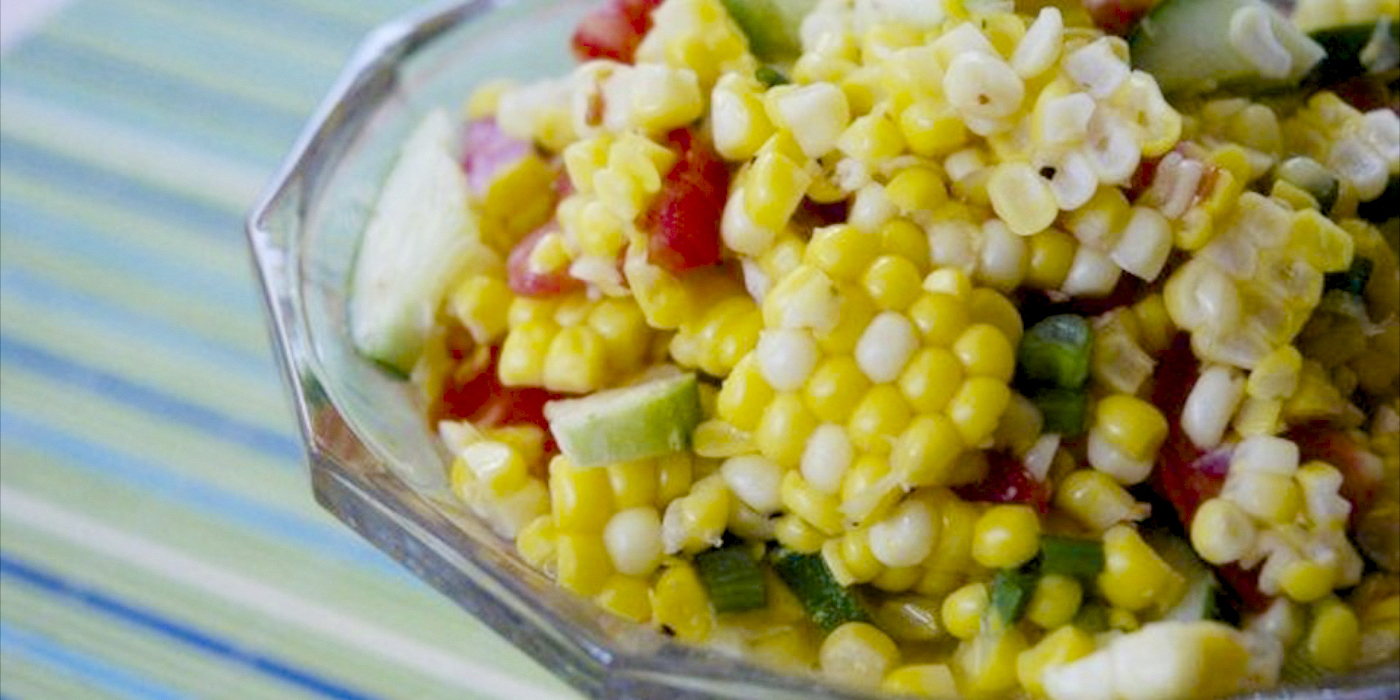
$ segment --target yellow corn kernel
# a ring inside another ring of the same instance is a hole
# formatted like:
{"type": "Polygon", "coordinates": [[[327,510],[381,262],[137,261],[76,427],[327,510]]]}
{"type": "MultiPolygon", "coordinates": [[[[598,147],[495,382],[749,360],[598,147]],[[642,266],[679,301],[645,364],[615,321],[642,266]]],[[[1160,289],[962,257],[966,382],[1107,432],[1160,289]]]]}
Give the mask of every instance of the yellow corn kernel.
{"type": "Polygon", "coordinates": [[[1093,637],[1088,633],[1071,624],[1064,624],[1048,634],[1038,643],[1020,654],[1017,658],[1017,675],[1022,687],[1034,697],[1038,697],[1042,694],[1041,675],[1046,668],[1066,664],[1084,657],[1095,651],[1095,643],[1093,637]]]}
{"type": "Polygon", "coordinates": [[[712,134],[716,150],[724,159],[732,161],[745,161],[753,157],[773,133],[773,127],[757,94],[761,88],[758,83],[737,72],[725,72],[718,80],[712,93],[711,104],[712,134]]]}
{"type": "Polygon", "coordinates": [[[1001,696],[1015,688],[1018,682],[1017,671],[1017,658],[1028,648],[1025,636],[1018,628],[1013,627],[996,634],[980,634],[959,644],[953,658],[953,664],[964,681],[963,688],[969,697],[984,697],[1001,696]]]}
{"type": "MultiPolygon", "coordinates": [[[[941,293],[949,295],[965,303],[968,302],[973,288],[971,278],[963,270],[953,267],[943,267],[931,271],[924,281],[923,285],[925,290],[932,293],[941,293]]],[[[951,215],[947,218],[963,221],[972,221],[972,216],[964,208],[956,215],[951,215]]],[[[951,203],[942,209],[950,209],[964,205],[951,203]]]]}
{"type": "Polygon", "coordinates": [[[657,458],[655,465],[657,479],[656,494],[656,504],[663,507],[688,492],[692,484],[693,462],[692,457],[688,454],[681,452],[657,458]]]}
{"type": "Polygon", "coordinates": [[[849,622],[833,630],[823,642],[819,651],[819,665],[823,675],[843,683],[860,686],[876,685],[899,660],[899,651],[894,642],[880,629],[868,623],[860,622],[849,622]]]}
{"type": "Polygon", "coordinates": [[[1110,629],[1125,632],[1134,632],[1141,628],[1142,624],[1136,615],[1130,611],[1115,607],[1110,609],[1108,613],[1107,623],[1110,629]]]}
{"type": "Polygon", "coordinates": [[[953,109],[940,101],[929,99],[920,99],[907,106],[900,114],[898,120],[901,133],[911,152],[924,157],[939,157],[947,155],[957,150],[967,143],[970,135],[962,120],[953,109]]]}
{"type": "Polygon", "coordinates": [[[887,693],[908,695],[939,700],[950,700],[960,697],[952,671],[946,664],[939,663],[905,665],[895,669],[886,676],[881,685],[881,690],[887,693]]]}
{"type": "Polygon", "coordinates": [[[720,417],[727,422],[744,431],[752,431],[758,427],[766,409],[773,400],[774,393],[763,378],[755,356],[749,354],[738,362],[728,377],[723,382],[718,396],[717,409],[720,417]]]}
{"type": "Polygon", "coordinates": [[[870,585],[879,590],[889,593],[900,593],[908,591],[914,587],[922,577],[925,572],[920,565],[892,568],[887,568],[871,581],[870,585]]]}
{"type": "Polygon", "coordinates": [[[967,304],[953,295],[937,292],[932,292],[923,295],[908,309],[908,317],[920,331],[925,341],[930,344],[943,347],[951,347],[968,326],[970,313],[967,304]]]}
{"type": "Polygon", "coordinates": [[[553,338],[546,355],[542,370],[542,379],[545,387],[553,391],[576,393],[584,393],[602,388],[606,385],[607,369],[607,352],[603,340],[592,328],[585,326],[565,327],[553,338]]]}
{"type": "Polygon", "coordinates": [[[1083,589],[1079,582],[1073,578],[1055,574],[1048,574],[1042,576],[1037,582],[1030,601],[1026,609],[1026,618],[1043,629],[1052,630],[1068,624],[1077,614],[1083,599],[1083,589]]]}
{"type": "Polygon", "coordinates": [[[879,234],[881,239],[881,249],[884,253],[900,256],[909,260],[921,271],[926,270],[930,263],[930,254],[927,234],[919,226],[905,219],[893,218],[881,227],[879,234]]]}
{"type": "Polygon", "coordinates": [[[897,388],[890,384],[879,384],[870,389],[861,400],[852,413],[847,426],[852,443],[860,449],[884,454],[889,452],[895,439],[910,422],[910,409],[897,388]]]}
{"type": "Polygon", "coordinates": [[[613,572],[610,558],[600,534],[560,533],[556,541],[556,574],[559,585],[580,595],[592,596],[600,592],[613,572]]]}
{"type": "Polygon", "coordinates": [[[605,467],[613,497],[614,509],[621,510],[655,504],[657,492],[657,473],[655,464],[648,459],[610,464],[605,467]]]}
{"type": "Polygon", "coordinates": [[[719,475],[710,475],[695,481],[690,493],[674,501],[668,506],[663,519],[663,539],[668,551],[682,550],[692,554],[715,546],[719,543],[728,522],[734,499],[719,475]]]}
{"type": "Polygon", "coordinates": [[[968,375],[989,377],[1003,383],[1010,381],[1014,372],[1015,362],[1015,350],[1002,332],[994,326],[984,323],[977,323],[968,327],[953,344],[952,349],[966,369],[968,375]]]}
{"type": "Polygon", "coordinates": [[[791,234],[781,234],[759,261],[760,267],[770,280],[776,281],[785,279],[803,263],[807,244],[803,239],[791,234]]]}
{"type": "Polygon", "coordinates": [[[967,640],[974,638],[980,630],[982,616],[990,604],[990,594],[986,584],[978,582],[965,585],[948,595],[941,606],[941,621],[943,628],[958,639],[967,640]]]}
{"type": "Polygon", "coordinates": [[[1294,345],[1282,345],[1264,356],[1251,371],[1246,384],[1246,393],[1252,397],[1262,399],[1286,399],[1296,391],[1303,362],[1302,355],[1294,345]]]}
{"type": "Polygon", "coordinates": [[[530,478],[529,466],[518,452],[506,444],[489,440],[483,440],[468,445],[459,451],[459,460],[453,463],[454,469],[464,465],[472,471],[475,488],[484,495],[494,500],[500,500],[522,488],[530,478]]]}
{"type": "Polygon", "coordinates": [[[831,540],[836,542],[841,562],[858,583],[871,581],[886,569],[871,551],[868,529],[862,528],[849,531],[838,540],[831,540]]]}
{"type": "Polygon", "coordinates": [[[449,311],[471,334],[474,341],[480,345],[489,345],[504,335],[508,329],[507,315],[514,296],[503,279],[486,275],[471,275],[462,280],[452,291],[447,301],[449,311]]]}
{"type": "Polygon", "coordinates": [[[957,428],[967,446],[980,446],[990,438],[1010,402],[1011,392],[1004,382],[991,377],[973,376],[963,382],[947,407],[947,413],[957,428]]]}
{"type": "Polygon", "coordinates": [[[1313,661],[1323,668],[1335,672],[1343,672],[1351,668],[1355,660],[1360,636],[1360,625],[1353,610],[1337,598],[1331,597],[1316,604],[1313,609],[1312,624],[1302,644],[1313,661]]]}
{"type": "Polygon", "coordinates": [[[1133,306],[1133,314],[1137,320],[1140,333],[1137,339],[1144,350],[1153,355],[1158,355],[1166,350],[1176,333],[1176,329],[1168,314],[1162,294],[1154,293],[1146,296],[1133,306]]]}
{"type": "Polygon", "coordinates": [[[804,262],[822,270],[836,280],[857,280],[879,251],[871,243],[869,236],[848,224],[837,224],[816,229],[804,253],[804,262]]]}
{"type": "Polygon", "coordinates": [[[1131,206],[1122,191],[1115,187],[1100,187],[1090,201],[1080,208],[1069,214],[1066,224],[1068,229],[1081,244],[1103,251],[1112,250],[1131,214],[1131,206]]]}
{"type": "Polygon", "coordinates": [[[890,179],[885,188],[886,197],[905,215],[922,210],[932,210],[942,205],[948,198],[946,186],[941,177],[933,169],[922,166],[911,166],[900,170],[890,179]]]}
{"type": "Polygon", "coordinates": [[[864,453],[856,458],[842,479],[840,491],[842,511],[849,521],[859,525],[865,525],[883,517],[900,499],[903,491],[891,487],[886,479],[891,469],[889,461],[882,455],[874,453],[864,453]]]}
{"type": "Polygon", "coordinates": [[[953,482],[953,468],[965,445],[955,423],[944,415],[936,412],[917,416],[900,436],[893,449],[890,459],[891,467],[903,487],[945,485],[953,482]]]}
{"type": "Polygon", "coordinates": [[[987,193],[994,210],[1012,232],[1021,236],[1031,236],[1048,228],[1059,214],[1059,208],[1049,184],[1029,163],[1022,161],[998,164],[989,177],[987,184],[987,193]]]}
{"type": "Polygon", "coordinates": [[[1016,308],[1006,296],[993,289],[983,287],[974,289],[970,292],[967,298],[968,315],[971,320],[991,324],[1000,330],[1013,347],[1019,344],[1023,331],[1022,320],[1016,308]]]}
{"type": "Polygon", "coordinates": [[[800,164],[775,150],[764,148],[753,162],[744,181],[744,198],[748,215],[760,227],[775,230],[783,228],[800,202],[813,178],[800,164]]]}
{"type": "Polygon", "coordinates": [[[779,517],[774,520],[774,539],[783,546],[794,551],[807,554],[815,553],[821,549],[828,537],[797,514],[790,513],[779,517]]]}
{"type": "Polygon", "coordinates": [[[905,146],[903,138],[897,126],[883,112],[875,112],[855,118],[841,134],[836,145],[840,151],[853,158],[869,162],[885,161],[900,154],[905,146]]]}
{"type": "Polygon", "coordinates": [[[566,172],[572,184],[581,192],[588,193],[593,190],[593,177],[606,166],[609,151],[614,139],[606,134],[594,138],[584,139],[573,142],[564,149],[562,154],[566,172]]]}
{"type": "Polygon", "coordinates": [[[659,575],[651,591],[650,602],[655,623],[674,634],[680,640],[693,643],[704,641],[709,635],[715,624],[714,613],[703,585],[692,566],[682,561],[675,560],[668,562],[665,570],[659,575]]]}
{"type": "Polygon", "coordinates": [[[1155,461],[1156,455],[1166,437],[1168,426],[1165,418],[1159,409],[1147,402],[1127,394],[1112,394],[1098,401],[1095,407],[1095,419],[1093,430],[1102,431],[1103,436],[1136,459],[1155,461]]]}
{"type": "Polygon", "coordinates": [[[1281,575],[1279,583],[1282,591],[1288,598],[1298,602],[1305,603],[1317,601],[1329,595],[1337,584],[1338,568],[1335,562],[1298,559],[1288,564],[1281,575]]]}
{"type": "Polygon", "coordinates": [[[1145,517],[1147,509],[1109,475],[1094,469],[1080,469],[1070,473],[1061,481],[1055,495],[1055,506],[1085,525],[1100,531],[1105,530],[1118,523],[1145,517]]]}
{"type": "Polygon", "coordinates": [[[552,342],[560,330],[552,321],[530,321],[510,329],[503,344],[498,364],[498,376],[503,385],[510,386],[542,386],[544,369],[552,342]]]}
{"type": "Polygon", "coordinates": [[[1219,497],[1207,499],[1198,507],[1192,519],[1189,536],[1193,548],[1205,561],[1217,565],[1223,565],[1238,560],[1254,550],[1258,533],[1251,517],[1231,501],[1219,497]]]}
{"type": "Polygon", "coordinates": [[[539,515],[517,533],[515,541],[517,550],[523,559],[536,569],[549,573],[553,571],[555,562],[557,533],[551,515],[539,515]]]}
{"type": "Polygon", "coordinates": [[[1150,547],[1130,525],[1116,525],[1104,533],[1105,569],[1098,577],[1097,584],[1102,595],[1115,606],[1133,612],[1153,607],[1163,611],[1176,604],[1185,592],[1185,580],[1150,547]]]}
{"type": "Polygon", "coordinates": [[[1046,290],[1059,289],[1070,269],[1078,245],[1073,236],[1057,228],[1049,228],[1029,238],[1030,257],[1026,281],[1027,286],[1046,290]]]}
{"type": "Polygon", "coordinates": [[[972,545],[972,556],[978,564],[991,568],[1015,568],[1035,557],[1039,549],[1040,537],[1040,523],[1035,511],[1028,506],[1003,504],[993,506],[983,513],[976,523],[972,545]]]}
{"type": "Polygon", "coordinates": [[[964,502],[947,490],[935,490],[938,510],[942,516],[939,539],[930,555],[924,560],[925,575],[916,586],[916,591],[923,595],[940,596],[951,590],[978,568],[971,556],[971,545],[980,511],[977,505],[964,502]]]}
{"type": "Polygon", "coordinates": [[[796,393],[784,393],[779,395],[770,403],[753,435],[754,444],[762,454],[785,468],[795,468],[800,462],[807,438],[817,426],[817,419],[806,407],[796,393]]]}
{"type": "Polygon", "coordinates": [[[646,622],[651,618],[650,587],[647,581],[640,577],[619,575],[615,574],[609,578],[594,600],[602,608],[625,619],[640,623],[646,622]]]}
{"type": "Polygon", "coordinates": [[[860,370],[854,358],[848,355],[827,357],[814,370],[803,390],[806,405],[819,420],[843,424],[850,416],[858,402],[866,393],[870,386],[869,381],[860,370]]]}
{"type": "Polygon", "coordinates": [[[941,347],[926,347],[916,352],[907,365],[897,381],[901,394],[918,413],[925,413],[942,410],[952,398],[964,380],[963,364],[954,353],[941,347]]]}
{"type": "Polygon", "coordinates": [[[825,352],[832,355],[842,355],[852,353],[862,335],[871,321],[880,310],[862,288],[853,284],[842,284],[839,288],[839,299],[834,327],[830,332],[818,337],[819,346],[825,352]]]}
{"type": "Polygon", "coordinates": [[[843,531],[843,523],[839,500],[836,496],[820,492],[807,483],[797,471],[788,471],[783,477],[780,487],[780,499],[783,506],[787,511],[800,517],[815,528],[828,536],[835,536],[843,531]]]}
{"type": "Polygon", "coordinates": [[[911,260],[895,255],[882,255],[874,260],[867,268],[862,278],[864,288],[871,298],[881,309],[903,311],[922,295],[921,283],[922,279],[918,269],[911,260]]]}
{"type": "Polygon", "coordinates": [[[1315,209],[1306,209],[1292,214],[1293,225],[1290,234],[1289,246],[1291,250],[1300,252],[1305,260],[1316,269],[1325,272],[1342,271],[1350,265],[1354,254],[1354,244],[1352,236],[1340,226],[1315,209]]]}
{"type": "Polygon", "coordinates": [[[556,456],[550,463],[549,487],[553,519],[557,530],[562,533],[600,533],[613,513],[612,492],[606,469],[576,467],[566,457],[556,456]]]}

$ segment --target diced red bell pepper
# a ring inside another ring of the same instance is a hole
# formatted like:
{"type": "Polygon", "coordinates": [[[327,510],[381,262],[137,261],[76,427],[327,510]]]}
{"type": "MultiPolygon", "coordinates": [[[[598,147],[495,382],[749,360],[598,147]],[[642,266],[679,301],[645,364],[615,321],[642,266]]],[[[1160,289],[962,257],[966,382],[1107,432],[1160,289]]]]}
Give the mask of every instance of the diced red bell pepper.
{"type": "Polygon", "coordinates": [[[1041,513],[1048,512],[1051,498],[1051,490],[1047,484],[1038,480],[1026,470],[1022,462],[1011,455],[1001,451],[988,451],[986,455],[988,462],[988,472],[984,478],[974,483],[956,487],[952,489],[964,500],[1001,503],[1023,503],[1031,506],[1041,513]]]}
{"type": "Polygon", "coordinates": [[[511,250],[507,260],[507,282],[511,290],[520,295],[534,297],[545,297],[584,288],[583,282],[569,275],[567,266],[552,271],[538,272],[531,269],[529,262],[532,253],[544,236],[561,231],[557,222],[550,221],[525,237],[511,250]]]}
{"type": "Polygon", "coordinates": [[[574,55],[580,61],[595,59],[610,59],[626,63],[632,63],[636,49],[651,26],[650,12],[661,4],[661,0],[612,0],[586,15],[575,30],[571,42],[574,55]]]}
{"type": "Polygon", "coordinates": [[[684,128],[667,133],[666,141],[677,154],[677,161],[664,178],[661,188],[644,216],[642,226],[649,234],[649,258],[651,262],[675,273],[720,263],[722,256],[720,221],[729,190],[730,176],[728,167],[707,141],[692,129],[684,128]]]}
{"type": "Polygon", "coordinates": [[[494,118],[489,117],[471,121],[466,126],[464,135],[461,162],[471,190],[478,196],[483,196],[492,180],[501,169],[532,153],[533,145],[505,134],[498,126],[494,118]]]}

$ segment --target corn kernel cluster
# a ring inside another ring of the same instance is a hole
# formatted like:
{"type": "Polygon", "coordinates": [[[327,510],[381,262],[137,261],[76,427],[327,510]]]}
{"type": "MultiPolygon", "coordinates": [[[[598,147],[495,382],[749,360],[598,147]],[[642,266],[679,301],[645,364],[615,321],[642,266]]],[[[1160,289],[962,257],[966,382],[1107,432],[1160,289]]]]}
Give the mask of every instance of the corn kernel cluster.
{"type": "MultiPolygon", "coordinates": [[[[434,338],[413,377],[431,398],[499,352],[494,377],[503,386],[584,395],[678,368],[700,374],[704,419],[690,436],[690,452],[586,467],[547,450],[542,428],[441,422],[452,492],[514,543],[523,560],[602,609],[689,642],[725,644],[777,666],[818,670],[834,682],[924,697],[1207,697],[1395,657],[1400,641],[1400,272],[1390,232],[1354,216],[1400,173],[1400,122],[1389,109],[1362,113],[1326,91],[1291,109],[1235,97],[1168,104],[1152,75],[1131,68],[1126,41],[1094,30],[1079,3],[820,1],[800,26],[801,54],[791,64],[763,65],[721,0],[664,0],[630,63],[586,60],[564,78],[481,89],[467,112],[538,148],[494,174],[473,202],[485,239],[503,255],[529,231],[546,226],[523,264],[529,273],[567,275],[570,291],[528,297],[497,272],[467,274],[445,293],[434,338]],[[732,176],[716,221],[723,262],[676,273],[651,262],[648,217],[679,157],[665,135],[681,127],[709,140],[732,176]],[[1095,300],[1082,435],[1053,434],[1019,371],[1024,299],[1095,300]],[[765,608],[718,614],[699,556],[722,546],[742,546],[759,558],[777,548],[817,558],[837,588],[859,591],[867,616],[822,628],[787,584],[765,567],[765,608]],[[1222,460],[1225,476],[1188,511],[1186,555],[1141,525],[1153,508],[1135,496],[1156,483],[1173,451],[1222,460]],[[1234,627],[1202,618],[1201,586],[1223,565],[1246,570],[1269,605],[1234,627]],[[1178,408],[1153,403],[1180,334],[1200,365],[1178,408]],[[1069,537],[1103,554],[1092,575],[1040,570],[1049,547],[1069,537]],[[1356,454],[1312,457],[1306,428],[1325,421],[1356,454]],[[988,497],[979,488],[1001,476],[993,455],[1012,455],[1029,482],[988,497]],[[1351,291],[1335,288],[1364,259],[1366,273],[1351,291]],[[1358,474],[1376,484],[1362,500],[1350,491],[1358,474]],[[1124,669],[1159,669],[1151,689],[1124,669]]],[[[1300,24],[1382,16],[1394,2],[1297,3],[1300,24]]]]}

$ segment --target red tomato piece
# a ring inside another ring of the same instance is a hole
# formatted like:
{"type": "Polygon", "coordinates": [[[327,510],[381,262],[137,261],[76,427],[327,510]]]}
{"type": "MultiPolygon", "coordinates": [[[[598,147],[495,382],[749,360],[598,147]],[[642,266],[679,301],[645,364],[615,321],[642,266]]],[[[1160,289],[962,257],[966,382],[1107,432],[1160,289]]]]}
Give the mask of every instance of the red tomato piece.
{"type": "Polygon", "coordinates": [[[1323,422],[1313,422],[1293,427],[1285,436],[1298,444],[1302,461],[1320,460],[1337,468],[1343,476],[1341,495],[1352,503],[1352,518],[1367,510],[1380,487],[1384,474],[1384,468],[1380,457],[1358,445],[1348,433],[1323,422]]]}
{"type": "Polygon", "coordinates": [[[1003,503],[1021,503],[1033,506],[1040,513],[1048,512],[1051,499],[1051,491],[1048,485],[1038,480],[1028,472],[1020,461],[1005,452],[989,451],[986,455],[988,462],[988,472],[984,478],[975,483],[957,487],[953,489],[963,500],[1003,503]]]}
{"type": "Polygon", "coordinates": [[[567,266],[556,270],[544,272],[533,271],[529,264],[531,254],[545,236],[561,230],[557,222],[550,221],[525,237],[511,250],[507,260],[507,282],[511,290],[520,295],[534,297],[545,297],[584,288],[583,282],[569,275],[567,266]]]}
{"type": "Polygon", "coordinates": [[[572,46],[575,57],[580,61],[595,59],[610,59],[626,63],[632,63],[637,46],[651,26],[650,12],[661,4],[661,0],[612,0],[584,17],[573,34],[572,46]]]}
{"type": "Polygon", "coordinates": [[[730,176],[728,167],[708,143],[691,129],[676,129],[665,137],[679,158],[665,177],[660,190],[643,219],[643,229],[649,232],[649,259],[655,264],[675,273],[720,263],[722,255],[720,221],[729,190],[730,176]]]}
{"type": "MultiPolygon", "coordinates": [[[[464,377],[450,377],[444,385],[437,412],[439,419],[466,420],[481,428],[527,424],[549,430],[543,409],[546,402],[565,397],[540,388],[504,386],[499,380],[497,372],[500,347],[491,348],[489,359],[475,374],[464,377]]],[[[552,445],[546,445],[547,449],[552,450],[552,445]]]]}

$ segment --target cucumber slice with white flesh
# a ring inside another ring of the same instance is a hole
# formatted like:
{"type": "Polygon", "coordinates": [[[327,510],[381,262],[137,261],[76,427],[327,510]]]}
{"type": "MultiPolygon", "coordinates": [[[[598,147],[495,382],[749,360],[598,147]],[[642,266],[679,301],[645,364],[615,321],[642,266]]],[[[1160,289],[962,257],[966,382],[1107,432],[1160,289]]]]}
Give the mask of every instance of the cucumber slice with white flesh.
{"type": "Polygon", "coordinates": [[[696,376],[692,373],[662,378],[635,385],[602,391],[584,397],[549,402],[544,409],[551,431],[564,455],[578,467],[589,467],[653,457],[689,449],[692,433],[702,416],[696,376]]]}
{"type": "Polygon", "coordinates": [[[799,31],[802,20],[816,4],[816,0],[722,0],[723,5],[748,38],[751,50],[756,57],[768,61],[783,61],[795,58],[801,53],[799,31]]]}
{"type": "Polygon", "coordinates": [[[1138,24],[1129,38],[1130,54],[1133,65],[1153,75],[1164,92],[1208,92],[1221,88],[1255,91],[1279,88],[1298,83],[1323,59],[1326,50],[1263,0],[1164,0],[1138,24]]]}
{"type": "Polygon", "coordinates": [[[409,373],[420,354],[447,286],[461,274],[501,267],[499,256],[480,241],[475,216],[469,208],[467,179],[455,159],[458,133],[446,110],[432,111],[408,138],[380,193],[359,246],[353,275],[349,314],[352,339],[361,353],[403,373],[409,373]]]}

